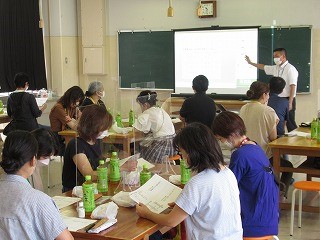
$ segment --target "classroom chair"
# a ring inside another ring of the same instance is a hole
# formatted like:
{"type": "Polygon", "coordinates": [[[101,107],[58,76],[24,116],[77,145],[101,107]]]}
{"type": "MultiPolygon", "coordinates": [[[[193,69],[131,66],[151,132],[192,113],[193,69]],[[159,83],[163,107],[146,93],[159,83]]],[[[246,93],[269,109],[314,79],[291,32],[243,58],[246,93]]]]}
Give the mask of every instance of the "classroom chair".
{"type": "Polygon", "coordinates": [[[269,235],[271,236],[256,237],[243,237],[243,240],[278,240],[280,239],[276,236],[275,235],[273,236],[269,235]]]}
{"type": "Polygon", "coordinates": [[[54,185],[51,186],[50,183],[50,166],[51,162],[60,162],[61,169],[61,173],[62,173],[63,167],[63,160],[64,162],[63,156],[54,156],[50,158],[50,162],[48,166],[47,167],[47,187],[50,188],[54,187],[54,185]]]}
{"type": "Polygon", "coordinates": [[[310,181],[298,181],[293,184],[294,189],[292,193],[291,213],[290,233],[290,236],[293,236],[293,227],[294,221],[295,201],[295,194],[298,190],[299,192],[299,208],[298,223],[298,227],[301,228],[301,224],[302,206],[302,191],[316,191],[320,192],[320,182],[310,181]]]}

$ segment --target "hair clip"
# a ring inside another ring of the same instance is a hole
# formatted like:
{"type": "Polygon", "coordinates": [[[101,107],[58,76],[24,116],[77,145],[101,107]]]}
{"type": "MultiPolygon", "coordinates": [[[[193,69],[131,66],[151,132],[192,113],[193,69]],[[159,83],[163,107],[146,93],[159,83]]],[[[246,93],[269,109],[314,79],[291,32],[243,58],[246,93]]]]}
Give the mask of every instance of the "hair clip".
{"type": "Polygon", "coordinates": [[[149,92],[148,95],[148,100],[150,100],[151,96],[149,92]]]}

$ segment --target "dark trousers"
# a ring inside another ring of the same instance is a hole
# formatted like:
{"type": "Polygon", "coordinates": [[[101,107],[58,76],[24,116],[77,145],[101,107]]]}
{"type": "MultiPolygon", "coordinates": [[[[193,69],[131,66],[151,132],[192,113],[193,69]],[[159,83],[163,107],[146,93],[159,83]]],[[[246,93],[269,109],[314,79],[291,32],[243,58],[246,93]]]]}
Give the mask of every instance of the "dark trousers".
{"type": "Polygon", "coordinates": [[[295,117],[296,103],[296,98],[293,98],[292,106],[292,110],[289,111],[289,118],[286,125],[287,127],[288,132],[289,132],[297,128],[297,125],[295,121],[295,117]]]}
{"type": "MultiPolygon", "coordinates": [[[[284,192],[284,196],[287,197],[287,192],[290,185],[291,179],[293,175],[293,173],[291,172],[282,172],[280,180],[280,182],[284,184],[285,185],[285,189],[282,189],[280,185],[280,190],[284,192]]],[[[281,157],[280,162],[280,166],[283,167],[293,167],[293,164],[289,161],[281,157]]],[[[273,165],[273,157],[272,157],[269,159],[271,164],[273,165]]]]}

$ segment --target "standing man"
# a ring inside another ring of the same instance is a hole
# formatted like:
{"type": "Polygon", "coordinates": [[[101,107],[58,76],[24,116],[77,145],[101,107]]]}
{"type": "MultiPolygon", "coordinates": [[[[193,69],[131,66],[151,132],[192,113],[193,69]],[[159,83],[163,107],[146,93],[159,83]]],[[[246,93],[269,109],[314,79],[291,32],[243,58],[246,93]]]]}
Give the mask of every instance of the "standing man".
{"type": "Polygon", "coordinates": [[[203,75],[199,75],[194,78],[192,83],[193,85],[192,87],[195,93],[193,96],[185,100],[180,110],[180,119],[187,124],[194,122],[198,122],[202,123],[210,128],[213,121],[216,115],[216,108],[215,103],[213,99],[206,95],[206,92],[208,88],[209,82],[207,78],[203,75]]]}
{"type": "Polygon", "coordinates": [[[274,61],[276,65],[271,66],[258,63],[253,63],[248,56],[245,56],[246,61],[251,65],[261,70],[264,70],[267,75],[272,75],[276,77],[280,77],[284,79],[286,83],[286,85],[283,91],[279,96],[289,99],[289,118],[287,124],[287,128],[289,132],[297,128],[295,120],[296,98],[296,93],[298,77],[298,72],[296,68],[288,62],[287,57],[287,51],[283,48],[277,48],[273,50],[274,61]]]}

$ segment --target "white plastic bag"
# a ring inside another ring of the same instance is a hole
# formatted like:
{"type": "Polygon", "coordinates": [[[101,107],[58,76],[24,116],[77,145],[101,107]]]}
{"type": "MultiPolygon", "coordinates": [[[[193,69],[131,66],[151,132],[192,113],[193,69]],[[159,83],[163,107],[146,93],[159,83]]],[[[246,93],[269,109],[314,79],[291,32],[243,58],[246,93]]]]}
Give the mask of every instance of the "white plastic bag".
{"type": "Polygon", "coordinates": [[[119,207],[113,202],[107,202],[109,203],[102,204],[95,208],[91,214],[91,218],[94,219],[101,219],[105,218],[112,219],[116,219],[116,218],[118,211],[119,207]]]}
{"type": "Polygon", "coordinates": [[[126,192],[122,191],[118,193],[111,198],[113,202],[114,201],[118,206],[127,207],[132,207],[136,205],[136,203],[130,198],[129,193],[130,192],[126,192]]]}

